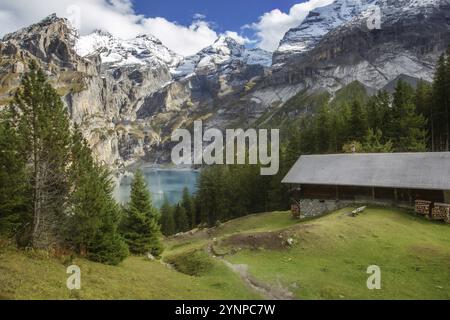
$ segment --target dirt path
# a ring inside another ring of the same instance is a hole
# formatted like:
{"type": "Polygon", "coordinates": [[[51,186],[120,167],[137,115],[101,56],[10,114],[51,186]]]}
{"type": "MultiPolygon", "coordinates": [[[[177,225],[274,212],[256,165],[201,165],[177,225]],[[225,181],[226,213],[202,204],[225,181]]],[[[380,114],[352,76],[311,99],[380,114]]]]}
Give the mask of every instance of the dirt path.
{"type": "Polygon", "coordinates": [[[213,250],[213,245],[212,243],[208,245],[206,252],[215,259],[220,261],[223,263],[234,272],[240,276],[247,286],[256,292],[261,295],[266,299],[271,300],[294,300],[294,295],[288,289],[284,288],[280,285],[275,287],[264,283],[256,279],[249,274],[248,269],[248,265],[242,264],[239,265],[233,264],[221,257],[214,255],[213,250]]]}

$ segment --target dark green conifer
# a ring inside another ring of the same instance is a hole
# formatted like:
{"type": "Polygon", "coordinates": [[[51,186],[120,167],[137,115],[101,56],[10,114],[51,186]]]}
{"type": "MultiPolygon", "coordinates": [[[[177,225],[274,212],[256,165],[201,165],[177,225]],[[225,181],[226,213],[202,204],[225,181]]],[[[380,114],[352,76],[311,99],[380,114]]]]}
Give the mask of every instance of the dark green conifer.
{"type": "Polygon", "coordinates": [[[22,152],[22,156],[30,165],[30,175],[29,182],[31,189],[30,195],[32,204],[31,210],[33,219],[30,230],[30,239],[33,247],[45,249],[55,245],[59,245],[60,240],[59,227],[66,214],[69,186],[67,169],[69,164],[71,136],[68,113],[57,93],[48,82],[43,72],[35,63],[31,63],[29,67],[30,71],[25,75],[19,88],[16,93],[12,107],[14,114],[14,125],[17,129],[18,145],[18,152],[22,152]]]}
{"type": "Polygon", "coordinates": [[[145,254],[150,253],[157,258],[162,254],[163,248],[161,242],[161,233],[159,224],[159,215],[157,210],[153,207],[150,192],[144,178],[142,171],[138,170],[135,174],[131,190],[131,199],[125,211],[126,213],[122,226],[122,232],[131,252],[135,254],[145,254]]]}
{"type": "Polygon", "coordinates": [[[175,234],[176,232],[176,227],[174,217],[174,211],[167,198],[165,196],[163,204],[160,210],[161,216],[160,221],[162,233],[166,236],[170,236],[175,234]]]}
{"type": "Polygon", "coordinates": [[[66,241],[80,253],[85,255],[91,260],[114,265],[125,259],[128,254],[128,250],[123,238],[119,235],[118,226],[121,218],[120,210],[113,197],[113,188],[109,171],[94,162],[90,148],[77,127],[73,136],[72,155],[72,160],[70,173],[72,188],[70,200],[71,207],[70,214],[66,226],[66,241]]]}

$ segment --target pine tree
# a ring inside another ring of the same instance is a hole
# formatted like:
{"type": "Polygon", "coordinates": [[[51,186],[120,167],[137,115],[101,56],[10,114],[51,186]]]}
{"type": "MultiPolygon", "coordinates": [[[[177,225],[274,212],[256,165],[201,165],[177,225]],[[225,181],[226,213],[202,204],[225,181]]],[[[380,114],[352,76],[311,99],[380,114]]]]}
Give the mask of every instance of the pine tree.
{"type": "Polygon", "coordinates": [[[157,210],[153,207],[150,192],[144,178],[142,171],[138,170],[135,174],[131,190],[131,200],[128,206],[122,227],[122,232],[131,252],[135,254],[143,254],[150,253],[157,258],[162,254],[161,233],[159,223],[159,216],[157,210]]]}
{"type": "Polygon", "coordinates": [[[193,199],[193,202],[195,210],[194,211],[196,216],[195,217],[195,224],[198,225],[202,224],[203,222],[208,221],[205,219],[204,221],[203,218],[201,208],[201,206],[197,193],[193,199]]]}
{"type": "Polygon", "coordinates": [[[415,94],[415,102],[416,112],[421,115],[426,119],[427,125],[427,129],[429,141],[428,146],[432,149],[434,144],[433,127],[433,122],[431,121],[432,117],[432,89],[431,85],[426,82],[422,80],[418,84],[415,94]]]}
{"type": "Polygon", "coordinates": [[[439,59],[434,79],[432,93],[432,108],[431,113],[432,129],[433,151],[443,151],[447,150],[447,128],[448,124],[446,112],[448,103],[447,98],[449,87],[448,82],[449,82],[447,70],[448,69],[445,57],[443,54],[439,59]]]}
{"type": "Polygon", "coordinates": [[[95,163],[90,148],[79,130],[75,128],[72,145],[72,155],[70,171],[70,178],[72,189],[70,200],[71,207],[65,234],[67,244],[74,248],[77,252],[87,256],[91,260],[114,265],[125,259],[128,254],[128,249],[123,239],[118,232],[118,227],[121,217],[120,210],[113,197],[113,186],[109,177],[110,173],[103,167],[95,163]]]}
{"type": "Polygon", "coordinates": [[[446,52],[446,67],[445,84],[446,88],[445,93],[446,91],[446,97],[444,107],[445,134],[446,138],[444,151],[450,151],[450,44],[446,52]]]}
{"type": "Polygon", "coordinates": [[[10,110],[6,110],[0,113],[0,234],[10,238],[15,235],[20,239],[22,235],[26,235],[26,227],[31,221],[29,213],[30,205],[30,198],[26,196],[31,192],[28,186],[26,164],[25,159],[18,149],[18,140],[17,133],[11,122],[12,119],[10,110]]]}
{"type": "Polygon", "coordinates": [[[386,132],[390,122],[389,118],[390,114],[391,102],[391,98],[388,92],[384,91],[380,91],[379,93],[369,99],[367,108],[368,110],[368,123],[369,127],[375,130],[381,130],[382,132],[386,132]]]}
{"type": "Polygon", "coordinates": [[[97,230],[91,243],[87,247],[87,258],[93,261],[113,265],[117,265],[127,257],[129,253],[128,248],[123,238],[120,234],[117,227],[119,222],[120,217],[119,208],[115,202],[106,200],[106,210],[107,214],[102,218],[102,224],[101,228],[97,230]]]}
{"type": "Polygon", "coordinates": [[[298,159],[300,156],[302,151],[302,147],[301,140],[302,138],[299,126],[294,124],[287,127],[287,134],[285,146],[282,150],[281,154],[283,159],[282,163],[288,168],[290,169],[298,159]]]}
{"type": "Polygon", "coordinates": [[[351,121],[352,113],[351,108],[346,102],[340,106],[336,109],[337,114],[335,114],[337,125],[337,151],[340,151],[344,144],[351,140],[351,134],[349,124],[351,121]]]}
{"type": "Polygon", "coordinates": [[[185,232],[189,230],[188,219],[185,210],[181,205],[177,205],[175,209],[174,216],[176,227],[176,232],[185,232]]]}
{"type": "Polygon", "coordinates": [[[20,149],[24,158],[31,164],[31,177],[29,182],[32,190],[32,211],[33,219],[31,231],[31,245],[36,248],[48,248],[53,245],[57,245],[60,239],[58,228],[65,216],[69,189],[67,170],[70,156],[70,129],[67,111],[57,93],[47,81],[43,72],[35,63],[31,63],[29,72],[25,76],[19,89],[17,90],[13,104],[13,108],[20,149]]]}
{"type": "Polygon", "coordinates": [[[165,196],[163,204],[160,210],[161,216],[160,221],[162,233],[166,236],[170,236],[175,234],[176,230],[176,227],[174,217],[174,211],[167,198],[165,196]]]}
{"type": "Polygon", "coordinates": [[[426,133],[425,129],[426,125],[426,121],[424,117],[416,112],[416,108],[414,102],[414,90],[410,85],[403,81],[399,81],[396,88],[394,95],[391,121],[389,125],[389,137],[392,141],[394,145],[394,150],[398,152],[418,152],[426,150],[426,133]]]}
{"type": "Polygon", "coordinates": [[[351,106],[351,111],[350,122],[348,126],[349,128],[349,139],[356,141],[362,141],[367,131],[368,127],[367,121],[367,117],[363,108],[362,104],[358,101],[355,100],[351,106]]]}
{"type": "Polygon", "coordinates": [[[330,142],[331,134],[330,136],[331,128],[331,120],[330,111],[328,105],[324,105],[321,109],[317,117],[316,122],[316,132],[317,136],[316,145],[316,151],[319,153],[327,153],[330,148],[330,142]]]}
{"type": "Polygon", "coordinates": [[[430,102],[431,96],[431,88],[430,84],[425,81],[421,80],[418,83],[415,93],[415,104],[417,113],[421,114],[422,115],[427,118],[430,118],[431,101],[430,102]]]}
{"type": "MultiPolygon", "coordinates": [[[[213,226],[220,217],[220,209],[221,211],[219,200],[222,194],[221,185],[223,188],[223,170],[218,166],[214,166],[203,169],[201,173],[198,182],[197,198],[200,208],[201,221],[208,223],[209,226],[213,226]]],[[[174,216],[177,227],[177,231],[179,231],[179,225],[176,207],[174,216]]]]}
{"type": "Polygon", "coordinates": [[[369,129],[363,145],[363,150],[368,153],[389,153],[393,152],[393,144],[390,140],[385,143],[382,143],[383,139],[383,135],[381,130],[379,129],[376,131],[372,130],[374,129],[369,129]]]}
{"type": "Polygon", "coordinates": [[[195,224],[195,216],[194,205],[192,201],[192,199],[190,195],[189,190],[186,186],[183,190],[182,200],[181,205],[185,210],[188,221],[189,228],[194,228],[195,224]]]}

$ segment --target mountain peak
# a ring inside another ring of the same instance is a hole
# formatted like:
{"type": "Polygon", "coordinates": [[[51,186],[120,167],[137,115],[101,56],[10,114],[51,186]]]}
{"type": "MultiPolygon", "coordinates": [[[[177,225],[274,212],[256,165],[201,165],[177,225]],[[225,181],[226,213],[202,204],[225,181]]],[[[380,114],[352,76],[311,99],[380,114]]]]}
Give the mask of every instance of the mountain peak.
{"type": "Polygon", "coordinates": [[[233,38],[225,35],[220,35],[213,44],[203,49],[197,54],[187,57],[184,60],[174,71],[175,76],[184,77],[189,76],[199,71],[203,72],[205,70],[213,73],[219,70],[225,70],[236,61],[247,65],[259,65],[265,67],[270,67],[272,60],[272,54],[266,51],[259,49],[248,49],[233,38]]]}
{"type": "Polygon", "coordinates": [[[38,24],[51,23],[55,22],[61,19],[64,19],[62,18],[58,18],[57,14],[55,13],[53,13],[49,15],[43,19],[39,22],[38,23],[38,24]]]}
{"type": "Polygon", "coordinates": [[[68,36],[71,38],[78,37],[78,32],[71,25],[69,21],[65,18],[61,18],[56,15],[56,13],[52,13],[40,21],[27,27],[21,29],[12,33],[7,34],[3,37],[2,41],[15,40],[23,40],[30,37],[34,34],[38,33],[43,30],[52,27],[56,32],[56,29],[61,37],[62,33],[66,34],[62,36],[68,36]]]}
{"type": "Polygon", "coordinates": [[[93,33],[91,34],[97,34],[95,35],[102,36],[111,38],[115,37],[112,34],[107,31],[100,29],[95,29],[93,33]]]}
{"type": "Polygon", "coordinates": [[[281,41],[278,49],[275,55],[275,63],[283,62],[287,56],[294,54],[299,54],[310,51],[327,33],[357,16],[377,2],[377,0],[337,0],[329,5],[317,8],[311,11],[302,23],[298,27],[290,29],[281,41]]]}
{"type": "Polygon", "coordinates": [[[215,41],[214,44],[223,45],[229,45],[233,46],[240,45],[235,39],[229,36],[224,35],[220,35],[215,41]]]}
{"type": "Polygon", "coordinates": [[[164,65],[171,67],[177,65],[182,58],[163,45],[160,40],[150,35],[144,34],[139,35],[135,38],[127,40],[120,39],[107,32],[101,31],[97,31],[89,35],[80,37],[76,44],[75,48],[78,54],[84,57],[90,55],[96,54],[100,55],[102,63],[114,68],[124,66],[138,65],[145,66],[147,65],[152,66],[164,65]]]}
{"type": "Polygon", "coordinates": [[[323,38],[327,34],[331,31],[355,22],[359,22],[366,21],[374,12],[374,8],[378,8],[381,13],[381,17],[382,21],[403,19],[409,15],[426,14],[427,11],[436,9],[441,5],[447,3],[448,5],[448,0],[337,0],[329,5],[317,8],[311,11],[302,23],[298,27],[290,29],[281,41],[279,47],[274,55],[274,63],[284,63],[290,56],[303,54],[313,49],[323,38]]]}
{"type": "Polygon", "coordinates": [[[162,46],[162,42],[157,38],[149,34],[140,34],[134,39],[140,39],[144,41],[151,41],[155,43],[161,44],[162,46]]]}

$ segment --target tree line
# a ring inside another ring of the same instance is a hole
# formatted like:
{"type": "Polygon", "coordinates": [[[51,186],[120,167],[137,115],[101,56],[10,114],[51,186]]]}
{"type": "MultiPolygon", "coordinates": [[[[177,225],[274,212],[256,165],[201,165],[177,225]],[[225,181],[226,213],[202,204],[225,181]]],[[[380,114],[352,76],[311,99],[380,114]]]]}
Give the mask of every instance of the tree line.
{"type": "Polygon", "coordinates": [[[24,78],[11,106],[0,114],[0,235],[14,236],[19,245],[45,249],[55,246],[67,247],[96,261],[115,264],[123,260],[129,253],[140,254],[150,253],[157,257],[162,254],[161,233],[168,236],[204,225],[211,226],[252,213],[287,209],[291,201],[287,187],[280,182],[300,155],[348,152],[409,152],[450,150],[449,112],[450,100],[450,49],[439,59],[433,83],[420,81],[415,88],[400,79],[393,94],[383,91],[365,100],[357,99],[337,105],[327,102],[314,114],[287,120],[281,128],[280,172],[274,176],[260,176],[260,167],[245,165],[213,166],[201,170],[196,194],[191,196],[186,188],[180,203],[172,206],[166,199],[159,212],[154,208],[142,172],[137,172],[133,182],[131,200],[127,207],[120,207],[113,198],[113,187],[108,170],[96,162],[78,127],[70,125],[69,118],[60,98],[47,81],[42,71],[34,64],[30,65],[30,71],[24,78]]]}
{"type": "Polygon", "coordinates": [[[141,172],[137,172],[132,185],[131,200],[127,206],[121,208],[113,198],[114,185],[111,180],[111,174],[108,169],[96,161],[87,142],[83,137],[79,128],[70,124],[68,113],[57,93],[48,82],[43,72],[33,61],[29,66],[29,71],[24,77],[11,105],[0,112],[0,236],[14,239],[18,246],[45,250],[62,248],[82,255],[94,261],[109,264],[118,264],[130,254],[151,254],[158,258],[162,252],[161,235],[158,211],[153,207],[150,195],[141,172]]]}
{"type": "MultiPolygon", "coordinates": [[[[198,190],[192,200],[196,225],[205,224],[212,226],[225,221],[253,213],[277,210],[285,210],[289,208],[291,201],[287,187],[280,182],[302,154],[329,154],[347,152],[387,153],[396,152],[450,151],[449,113],[450,99],[450,48],[439,60],[433,82],[419,81],[415,89],[407,82],[399,80],[392,95],[384,90],[366,99],[356,99],[336,105],[328,102],[324,103],[317,113],[287,120],[281,127],[280,172],[273,177],[261,176],[258,166],[240,165],[215,166],[203,168],[198,183],[198,190]]],[[[164,211],[162,211],[162,224],[164,229],[164,211]]],[[[183,231],[179,227],[175,232],[183,231]]]]}

